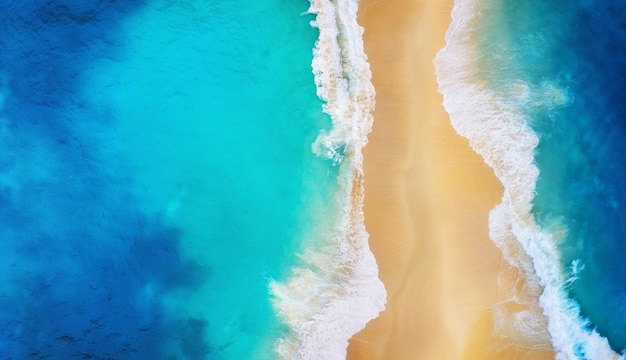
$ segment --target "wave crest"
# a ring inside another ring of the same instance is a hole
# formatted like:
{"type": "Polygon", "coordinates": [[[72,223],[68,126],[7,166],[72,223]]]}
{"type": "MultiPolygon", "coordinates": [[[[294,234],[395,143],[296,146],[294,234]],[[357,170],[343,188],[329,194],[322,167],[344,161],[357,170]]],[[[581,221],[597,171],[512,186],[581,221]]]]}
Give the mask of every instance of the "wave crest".
{"type": "Polygon", "coordinates": [[[371,73],[363,47],[362,37],[363,29],[357,22],[358,0],[311,0],[310,13],[316,14],[316,19],[311,23],[321,31],[316,45],[312,65],[318,96],[325,102],[323,110],[332,118],[332,129],[328,132],[321,132],[312,147],[316,155],[331,159],[340,168],[338,199],[339,211],[335,227],[318,241],[324,244],[321,248],[305,250],[301,256],[302,264],[293,270],[289,279],[284,283],[274,282],[270,284],[274,305],[280,317],[289,327],[288,336],[278,340],[275,347],[278,355],[285,359],[334,359],[345,358],[349,339],[384,309],[386,294],[383,284],[378,278],[378,269],[368,243],[369,236],[364,227],[362,149],[366,144],[373,120],[371,113],[375,105],[371,73]]]}

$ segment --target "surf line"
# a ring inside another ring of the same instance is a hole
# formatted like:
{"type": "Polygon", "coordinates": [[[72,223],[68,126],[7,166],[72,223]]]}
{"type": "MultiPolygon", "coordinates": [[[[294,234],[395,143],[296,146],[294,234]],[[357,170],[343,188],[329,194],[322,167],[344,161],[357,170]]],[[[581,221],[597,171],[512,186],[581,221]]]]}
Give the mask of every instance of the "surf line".
{"type": "Polygon", "coordinates": [[[363,45],[363,29],[357,22],[358,0],[311,0],[308,12],[317,16],[310,24],[320,30],[313,52],[312,66],[318,97],[324,101],[323,111],[332,117],[332,129],[321,132],[312,146],[312,151],[318,156],[329,159],[338,168],[338,193],[333,201],[339,206],[333,228],[325,232],[321,239],[314,241],[321,246],[303,250],[300,255],[301,263],[291,270],[291,274],[285,282],[270,282],[273,305],[282,321],[289,327],[288,334],[275,342],[275,351],[282,359],[334,359],[345,358],[349,339],[382,311],[386,302],[386,291],[378,276],[378,268],[368,243],[369,236],[365,228],[363,208],[364,185],[362,148],[367,144],[367,136],[372,128],[375,91],[371,81],[372,76],[363,45]]]}
{"type": "Polygon", "coordinates": [[[523,293],[506,300],[526,305],[523,310],[509,314],[508,319],[516,319],[516,339],[532,346],[541,345],[542,334],[547,326],[549,340],[558,360],[615,360],[623,358],[611,349],[606,338],[589,328],[589,322],[581,317],[578,304],[567,295],[568,276],[561,271],[557,243],[561,234],[544,230],[535,221],[531,211],[539,171],[534,162],[534,152],[539,140],[527,123],[527,116],[501,93],[474,79],[481,50],[474,44],[476,27],[480,22],[481,7],[486,6],[482,2],[474,0],[455,0],[452,16],[452,22],[446,34],[446,45],[437,55],[434,61],[440,90],[444,98],[443,104],[457,133],[469,140],[470,145],[494,171],[504,188],[503,201],[490,212],[489,221],[490,237],[502,252],[507,262],[518,269],[527,282],[523,293]],[[531,301],[521,299],[535,296],[531,301]],[[545,325],[544,316],[548,319],[545,325]]]}

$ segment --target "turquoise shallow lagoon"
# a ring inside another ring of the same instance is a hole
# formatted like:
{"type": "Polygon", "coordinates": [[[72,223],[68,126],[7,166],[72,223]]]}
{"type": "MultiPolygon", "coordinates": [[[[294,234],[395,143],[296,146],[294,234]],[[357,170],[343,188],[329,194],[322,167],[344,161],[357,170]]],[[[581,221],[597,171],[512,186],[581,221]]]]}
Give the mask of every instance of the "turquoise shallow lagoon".
{"type": "Polygon", "coordinates": [[[264,0],[184,1],[33,1],[23,2],[0,1],[0,206],[0,357],[7,359],[45,358],[174,359],[274,359],[277,338],[289,338],[294,330],[284,323],[273,304],[270,284],[293,278],[292,269],[303,262],[302,252],[328,243],[309,234],[331,233],[345,201],[339,179],[352,162],[315,156],[312,147],[321,130],[331,129],[331,117],[324,113],[310,66],[319,30],[309,24],[316,16],[307,12],[309,1],[264,0]]]}

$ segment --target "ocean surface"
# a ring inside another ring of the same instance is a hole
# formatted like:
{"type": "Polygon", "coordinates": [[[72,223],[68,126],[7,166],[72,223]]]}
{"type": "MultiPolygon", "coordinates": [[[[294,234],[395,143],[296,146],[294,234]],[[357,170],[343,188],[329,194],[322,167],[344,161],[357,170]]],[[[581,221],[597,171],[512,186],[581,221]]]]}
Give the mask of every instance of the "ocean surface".
{"type": "Polygon", "coordinates": [[[496,324],[501,334],[524,346],[549,346],[556,351],[558,359],[622,359],[626,350],[626,155],[626,12],[622,2],[615,0],[546,1],[534,0],[457,0],[453,13],[454,21],[447,35],[447,44],[435,61],[445,105],[458,132],[469,139],[472,147],[483,156],[505,187],[503,201],[490,214],[491,237],[502,250],[508,261],[518,269],[520,285],[502,303],[503,319],[513,323],[513,329],[496,324]],[[503,306],[507,302],[520,306],[503,306]]]}
{"type": "Polygon", "coordinates": [[[348,339],[383,308],[385,295],[363,226],[361,151],[372,123],[373,91],[353,1],[262,0],[186,0],[0,1],[0,359],[251,359],[302,358],[333,359],[344,357],[348,339]]]}

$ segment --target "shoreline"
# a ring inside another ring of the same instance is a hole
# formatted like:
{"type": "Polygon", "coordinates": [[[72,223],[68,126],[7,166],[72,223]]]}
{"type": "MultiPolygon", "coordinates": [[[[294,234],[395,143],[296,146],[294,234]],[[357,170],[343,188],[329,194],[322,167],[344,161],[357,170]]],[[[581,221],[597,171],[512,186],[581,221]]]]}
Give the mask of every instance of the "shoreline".
{"type": "Polygon", "coordinates": [[[490,307],[499,300],[498,278],[504,259],[488,236],[488,213],[501,199],[502,187],[493,172],[469,146],[467,140],[456,133],[442,104],[443,98],[438,89],[433,61],[437,52],[445,45],[444,35],[451,20],[452,0],[369,0],[360,2],[359,23],[365,28],[364,41],[377,94],[374,127],[364,151],[365,193],[365,224],[370,236],[370,246],[379,266],[380,276],[388,292],[388,303],[385,311],[351,339],[347,359],[450,359],[483,357],[493,329],[490,307]]]}

